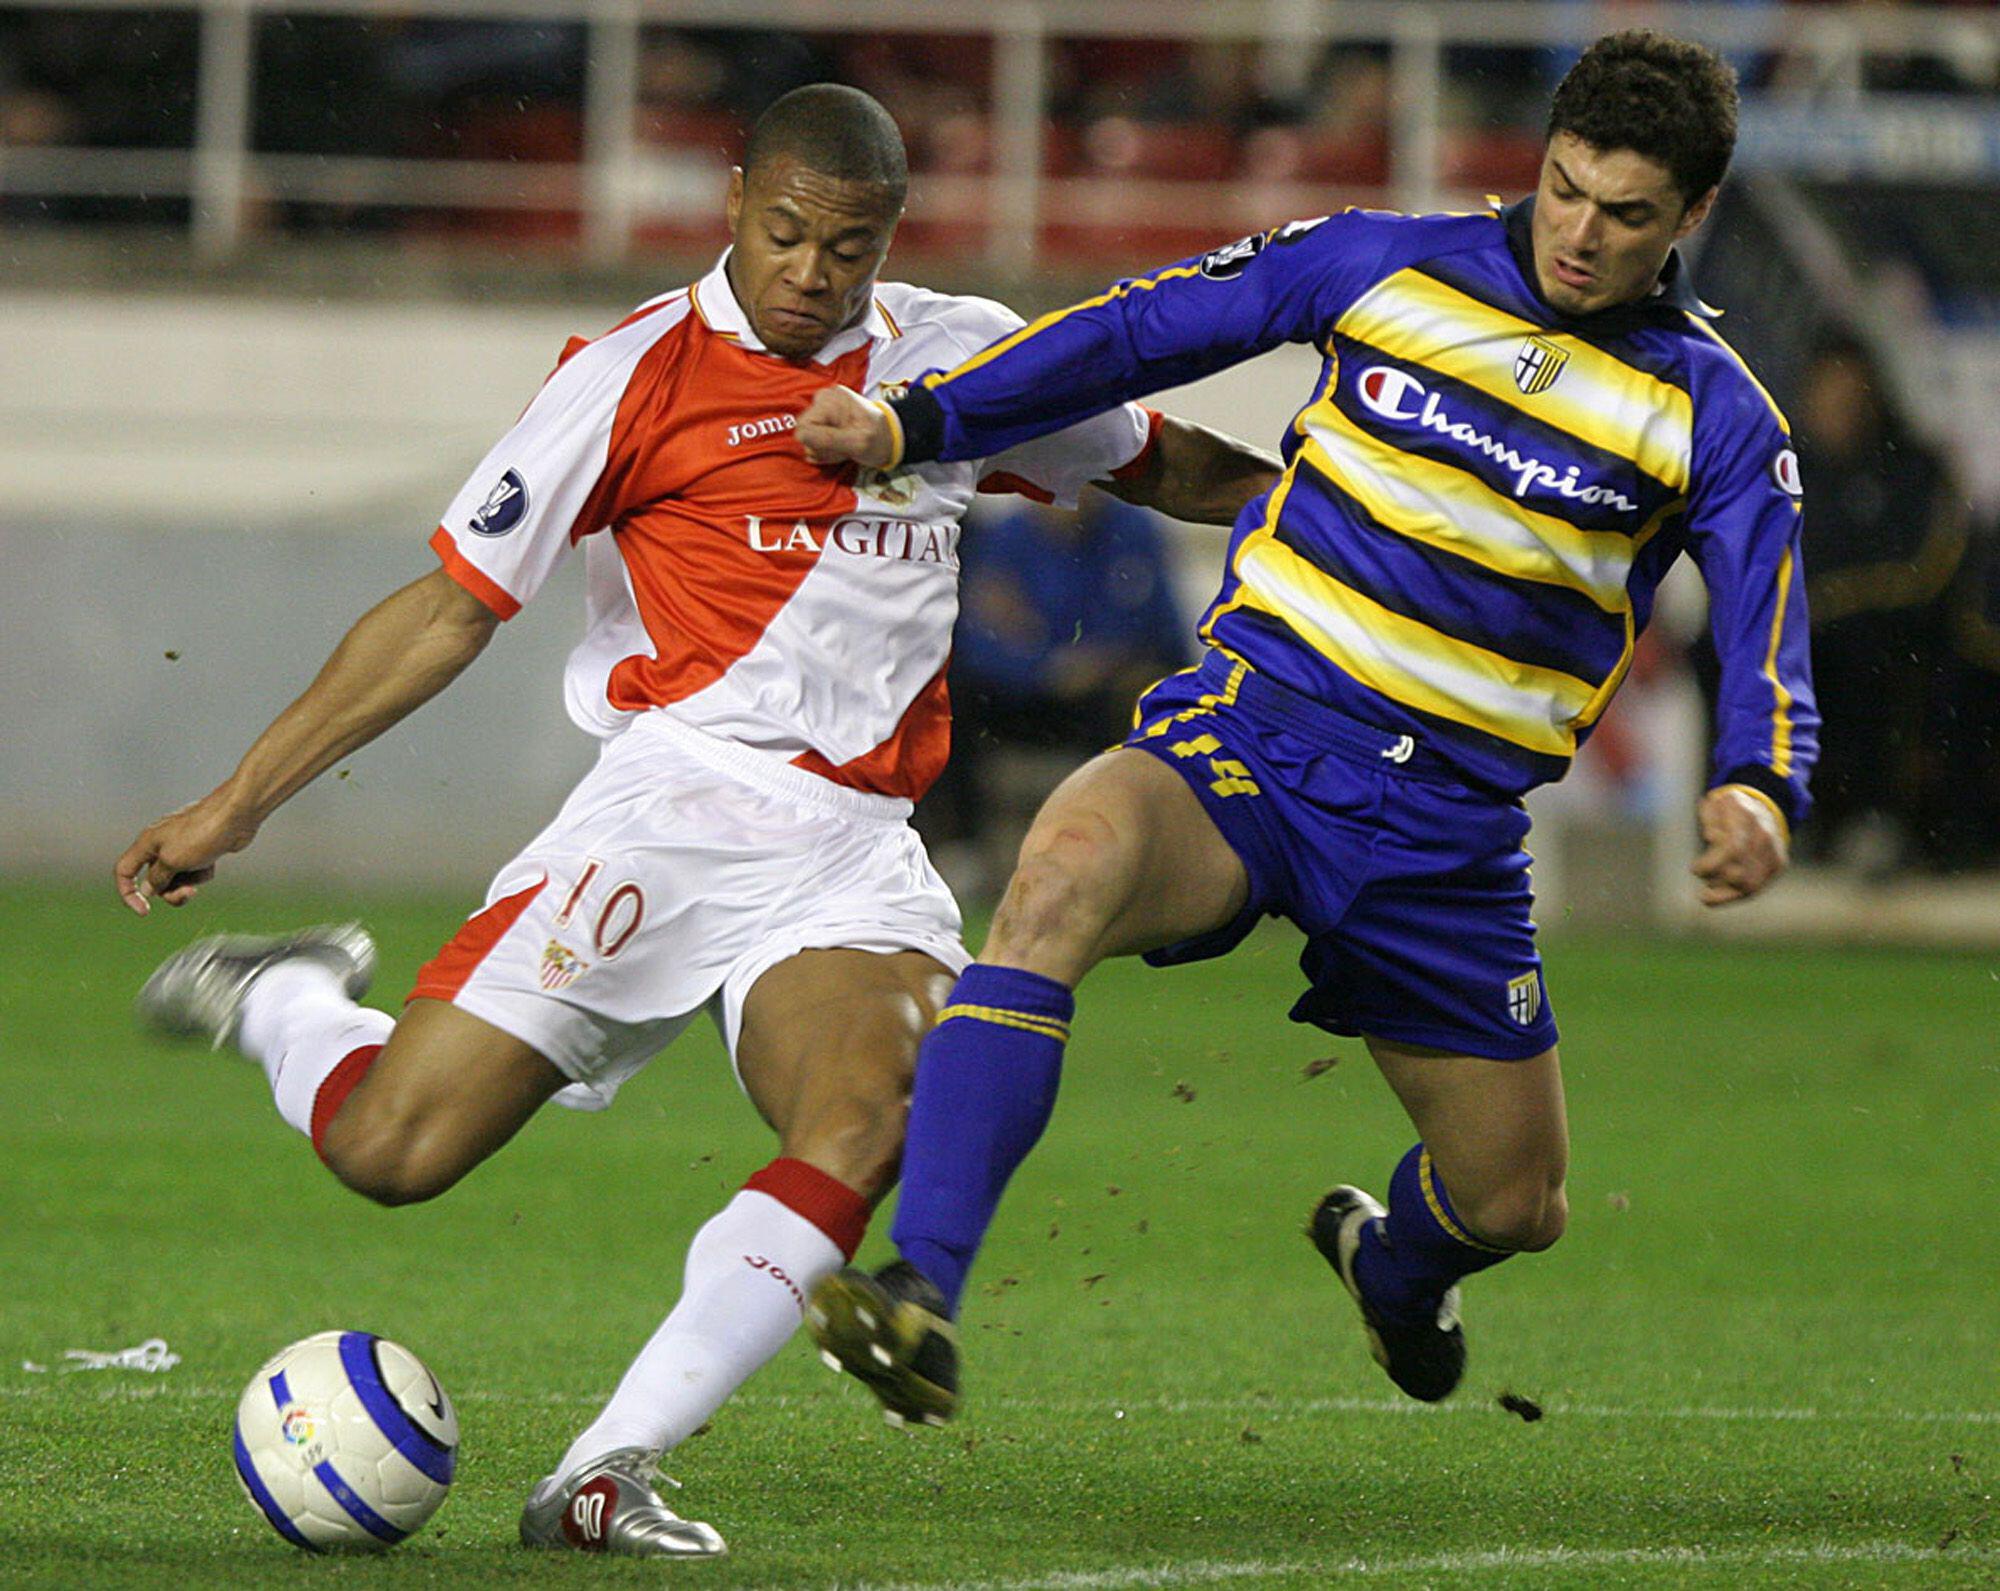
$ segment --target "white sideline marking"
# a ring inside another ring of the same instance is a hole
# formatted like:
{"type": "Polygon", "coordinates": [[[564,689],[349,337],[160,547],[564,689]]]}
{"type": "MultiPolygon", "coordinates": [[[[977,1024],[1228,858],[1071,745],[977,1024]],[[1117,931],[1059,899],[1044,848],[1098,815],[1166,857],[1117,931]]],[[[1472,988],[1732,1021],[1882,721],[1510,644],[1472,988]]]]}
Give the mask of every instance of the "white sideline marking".
{"type": "Polygon", "coordinates": [[[1531,1570],[1661,1566],[1766,1567],[1781,1565],[1898,1564],[1946,1563],[1983,1566],[2000,1564],[2000,1548],[1941,1549],[1887,1541],[1849,1545],[1706,1547],[1501,1549],[1395,1558],[1298,1559],[1232,1562],[1205,1561],[1097,1571],[1061,1571],[1041,1576],[982,1581],[908,1582],[835,1581],[829,1591],[1124,1591],[1129,1588],[1214,1584],[1235,1580],[1310,1577],[1319,1582],[1334,1578],[1476,1573],[1489,1570],[1531,1570]]]}
{"type": "MultiPolygon", "coordinates": [[[[1492,1399],[1469,1395],[1451,1403],[1427,1404],[1406,1400],[1329,1397],[1303,1399],[1141,1398],[1128,1400],[1003,1397],[980,1399],[980,1409],[1121,1419],[1140,1414],[1258,1416],[1277,1419],[1336,1413],[1427,1419],[1471,1415],[1501,1417],[1492,1399]]],[[[1543,1403],[1546,1416],[1613,1421],[1758,1422],[1834,1423],[1847,1421],[1983,1426],[2000,1424],[2000,1410],[1915,1410],[1879,1407],[1635,1406],[1543,1403]]],[[[188,1400],[235,1399],[240,1388],[169,1382],[76,1384],[68,1378],[38,1379],[30,1384],[0,1385],[0,1397],[75,1396],[98,1401],[161,1398],[188,1400]]],[[[453,1396],[458,1403],[584,1408],[600,1406],[607,1393],[521,1393],[475,1389],[453,1396]]],[[[824,1393],[807,1395],[739,1392],[730,1405],[757,1408],[814,1408],[835,1405],[839,1397],[824,1393]]]]}

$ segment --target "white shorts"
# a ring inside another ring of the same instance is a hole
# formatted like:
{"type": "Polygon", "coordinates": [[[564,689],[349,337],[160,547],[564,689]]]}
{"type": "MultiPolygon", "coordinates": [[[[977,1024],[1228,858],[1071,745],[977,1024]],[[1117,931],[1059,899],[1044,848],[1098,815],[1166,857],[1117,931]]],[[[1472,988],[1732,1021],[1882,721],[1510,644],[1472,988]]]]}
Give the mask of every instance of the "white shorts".
{"type": "Polygon", "coordinates": [[[956,904],[908,822],[910,802],[840,787],[770,754],[730,743],[652,710],[610,742],[550,825],[495,877],[485,905],[420,973],[411,996],[444,999],[532,1046],[573,1082],[556,1097],[574,1108],[602,1109],[621,1085],[707,1008],[734,1059],[745,997],[761,973],[807,948],[923,952],[956,974],[969,963],[956,904]]]}

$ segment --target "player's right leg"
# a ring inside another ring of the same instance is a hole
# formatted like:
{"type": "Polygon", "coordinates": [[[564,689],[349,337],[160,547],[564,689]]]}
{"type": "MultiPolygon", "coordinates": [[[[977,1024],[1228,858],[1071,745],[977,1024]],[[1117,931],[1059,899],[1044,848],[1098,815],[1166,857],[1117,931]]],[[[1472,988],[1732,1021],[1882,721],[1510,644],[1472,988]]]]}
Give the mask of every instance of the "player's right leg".
{"type": "Polygon", "coordinates": [[[1149,753],[1124,746],[1093,759],[1067,778],[1049,798],[1032,824],[979,962],[1015,969],[1074,987],[1099,962],[1194,936],[1229,923],[1245,905],[1249,886],[1244,865],[1182,779],[1149,753]]]}
{"type": "Polygon", "coordinates": [[[457,1007],[435,999],[411,1000],[377,1057],[363,1067],[343,1101],[335,1102],[319,1124],[315,1145],[323,1161],[345,1185],[378,1202],[393,1205],[422,1201],[442,1193],[512,1138],[569,1080],[530,1045],[457,1007]]]}
{"type": "Polygon", "coordinates": [[[892,1415],[940,1421],[955,1407],[916,1362],[928,1343],[949,1333],[968,1271],[1010,1177],[1039,1138],[1053,1109],[1076,983],[1101,960],[1195,937],[1237,920],[1250,893],[1246,868],[1182,778],[1148,753],[1122,747],[1085,764],[1048,799],[1030,830],[980,960],[962,974],[920,1051],[903,1159],[903,1187],[892,1234],[903,1259],[874,1276],[847,1269],[820,1286],[807,1319],[825,1354],[869,1384],[892,1415]]]}
{"type": "Polygon", "coordinates": [[[1043,1132],[1053,1106],[1077,983],[1101,960],[1195,937],[1231,922],[1242,911],[1249,889],[1246,869],[1182,779],[1146,752],[1127,747],[1108,752],[1079,769],[1053,793],[1033,823],[979,959],[961,978],[920,1054],[894,1238],[902,1255],[939,1287],[954,1314],[967,1272],[1008,1180],[1043,1132]]]}
{"type": "Polygon", "coordinates": [[[160,1031],[234,1044],[266,1070],[281,1117],[308,1137],[332,1172],[355,1191],[385,1204],[402,1204],[434,1197],[506,1142],[567,1079],[526,1043],[438,1000],[414,1000],[400,1022],[357,1002],[372,974],[375,948],[364,931],[352,925],[266,939],[231,936],[201,940],[168,958],[141,992],[140,1014],[160,1031]]]}

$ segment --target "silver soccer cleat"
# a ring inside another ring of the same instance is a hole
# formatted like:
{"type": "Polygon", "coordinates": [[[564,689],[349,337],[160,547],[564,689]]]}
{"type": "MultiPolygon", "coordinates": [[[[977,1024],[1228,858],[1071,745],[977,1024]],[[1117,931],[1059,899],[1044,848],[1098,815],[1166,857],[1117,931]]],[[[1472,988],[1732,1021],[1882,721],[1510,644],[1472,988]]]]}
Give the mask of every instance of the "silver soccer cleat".
{"type": "Polygon", "coordinates": [[[523,1546],[640,1557],[695,1558],[721,1556],[728,1550],[722,1536],[706,1523],[682,1519],[670,1510],[652,1486],[658,1470],[655,1456],[640,1449],[620,1449],[589,1462],[560,1484],[547,1479],[531,1493],[520,1518],[519,1533],[523,1546]]]}
{"type": "Polygon", "coordinates": [[[247,991],[262,973],[287,960],[306,959],[319,962],[339,977],[349,998],[360,999],[371,983],[376,963],[376,948],[370,935],[357,923],[312,926],[284,936],[217,935],[199,939],[167,958],[146,982],[137,999],[137,1013],[146,1025],[169,1036],[206,1038],[215,1049],[233,1040],[247,991]]]}

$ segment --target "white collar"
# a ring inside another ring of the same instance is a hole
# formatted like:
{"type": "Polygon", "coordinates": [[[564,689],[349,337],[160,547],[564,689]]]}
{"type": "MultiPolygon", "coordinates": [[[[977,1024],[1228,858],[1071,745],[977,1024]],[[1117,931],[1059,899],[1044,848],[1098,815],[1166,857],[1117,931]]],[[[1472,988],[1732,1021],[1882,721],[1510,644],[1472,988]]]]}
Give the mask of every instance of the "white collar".
{"type": "MultiPolygon", "coordinates": [[[[768,352],[738,301],[725,271],[732,250],[726,249],[712,270],[690,289],[691,302],[704,323],[716,333],[754,351],[768,352]]],[[[834,335],[812,358],[816,364],[827,365],[871,341],[887,339],[898,334],[882,309],[879,298],[871,293],[868,310],[860,322],[834,335]]]]}

